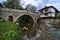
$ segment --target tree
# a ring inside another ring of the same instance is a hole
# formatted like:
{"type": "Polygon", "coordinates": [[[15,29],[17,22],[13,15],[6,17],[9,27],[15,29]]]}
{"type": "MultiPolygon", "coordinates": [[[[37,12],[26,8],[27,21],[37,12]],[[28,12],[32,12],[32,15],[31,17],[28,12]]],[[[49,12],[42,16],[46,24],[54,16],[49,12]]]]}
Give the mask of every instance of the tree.
{"type": "Polygon", "coordinates": [[[31,12],[30,5],[29,3],[26,7],[26,9],[29,13],[30,10],[31,12]]]}
{"type": "Polygon", "coordinates": [[[35,13],[36,11],[36,7],[34,5],[28,4],[26,8],[27,11],[35,13]]]}
{"type": "Polygon", "coordinates": [[[31,12],[35,13],[36,11],[36,7],[35,6],[31,6],[31,12]]]}
{"type": "Polygon", "coordinates": [[[15,9],[23,9],[21,5],[20,4],[20,0],[7,0],[2,3],[6,6],[4,7],[15,9]]]}

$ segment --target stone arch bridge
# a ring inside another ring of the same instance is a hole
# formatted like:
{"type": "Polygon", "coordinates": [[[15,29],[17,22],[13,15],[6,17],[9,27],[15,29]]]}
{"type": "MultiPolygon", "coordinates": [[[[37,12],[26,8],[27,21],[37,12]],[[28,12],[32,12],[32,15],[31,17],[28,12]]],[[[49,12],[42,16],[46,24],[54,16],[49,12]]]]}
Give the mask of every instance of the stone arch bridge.
{"type": "Polygon", "coordinates": [[[12,22],[16,22],[18,19],[20,17],[24,15],[28,15],[28,16],[32,17],[32,18],[34,22],[35,23],[36,23],[38,18],[39,18],[39,15],[37,14],[33,14],[35,13],[28,12],[25,10],[18,10],[5,8],[0,8],[0,17],[2,17],[5,21],[9,21],[9,17],[13,18],[12,19],[12,22]]]}

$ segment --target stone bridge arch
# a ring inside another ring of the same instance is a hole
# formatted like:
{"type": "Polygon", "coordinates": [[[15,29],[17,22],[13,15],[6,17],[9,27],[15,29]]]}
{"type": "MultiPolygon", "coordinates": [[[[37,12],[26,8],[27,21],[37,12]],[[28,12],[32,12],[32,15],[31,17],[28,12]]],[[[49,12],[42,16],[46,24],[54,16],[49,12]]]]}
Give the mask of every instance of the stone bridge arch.
{"type": "Polygon", "coordinates": [[[18,16],[17,15],[16,20],[15,18],[13,22],[15,22],[21,17],[25,15],[30,16],[33,20],[34,22],[35,18],[34,20],[34,15],[28,14],[22,14],[18,16]]]}
{"type": "Polygon", "coordinates": [[[33,28],[34,22],[33,18],[29,15],[21,15],[23,16],[19,16],[15,22],[16,23],[18,23],[21,28],[22,28],[26,27],[30,29],[32,26],[33,28]],[[21,23],[22,23],[22,24],[21,25],[21,23]]]}
{"type": "Polygon", "coordinates": [[[8,18],[9,21],[13,22],[13,16],[11,15],[9,15],[8,18]]]}

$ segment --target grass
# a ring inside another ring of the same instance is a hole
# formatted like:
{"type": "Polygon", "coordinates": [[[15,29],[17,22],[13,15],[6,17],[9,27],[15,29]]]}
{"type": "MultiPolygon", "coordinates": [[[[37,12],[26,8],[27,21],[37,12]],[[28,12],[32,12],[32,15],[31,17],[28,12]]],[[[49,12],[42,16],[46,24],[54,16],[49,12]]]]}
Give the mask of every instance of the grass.
{"type": "Polygon", "coordinates": [[[10,22],[0,22],[0,40],[16,40],[20,33],[17,29],[18,26],[14,23],[10,22]]]}

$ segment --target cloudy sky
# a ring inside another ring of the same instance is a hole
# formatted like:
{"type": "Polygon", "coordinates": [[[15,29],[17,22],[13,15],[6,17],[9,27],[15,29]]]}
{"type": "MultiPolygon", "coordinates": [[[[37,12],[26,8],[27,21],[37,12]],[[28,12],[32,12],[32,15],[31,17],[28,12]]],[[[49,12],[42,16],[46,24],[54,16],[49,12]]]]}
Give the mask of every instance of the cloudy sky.
{"type": "Polygon", "coordinates": [[[31,1],[27,0],[21,0],[21,4],[24,8],[25,7],[29,4],[31,4],[37,7],[37,9],[39,9],[43,8],[46,3],[46,0],[29,0],[31,1]]]}
{"type": "Polygon", "coordinates": [[[4,1],[7,1],[5,0],[0,0],[0,4],[1,3],[4,1]]]}
{"type": "MultiPolygon", "coordinates": [[[[29,4],[31,4],[37,7],[37,10],[42,9],[45,5],[48,6],[53,6],[60,11],[60,5],[59,7],[60,3],[60,0],[21,0],[21,4],[24,8],[29,4]]],[[[0,2],[6,1],[4,0],[0,0],[0,2]]]]}
{"type": "Polygon", "coordinates": [[[46,6],[53,6],[60,11],[60,6],[59,8],[60,2],[60,0],[29,0],[31,1],[27,0],[21,0],[21,3],[24,8],[27,4],[31,4],[36,6],[38,10],[46,6]]]}

